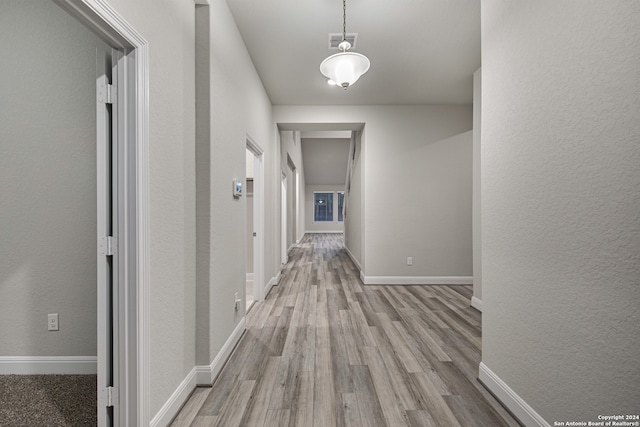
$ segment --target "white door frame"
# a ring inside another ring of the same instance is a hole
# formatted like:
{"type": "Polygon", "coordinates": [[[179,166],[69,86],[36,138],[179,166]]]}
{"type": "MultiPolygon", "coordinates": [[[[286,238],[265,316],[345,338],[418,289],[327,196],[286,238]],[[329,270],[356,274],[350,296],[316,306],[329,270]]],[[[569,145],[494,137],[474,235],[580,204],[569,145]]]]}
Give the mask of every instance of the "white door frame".
{"type": "MultiPolygon", "coordinates": [[[[98,390],[97,423],[99,427],[120,425],[118,407],[112,404],[113,398],[109,399],[108,389],[119,390],[118,349],[119,330],[118,326],[119,286],[120,261],[123,254],[118,251],[117,241],[108,240],[121,235],[118,229],[120,213],[119,187],[117,177],[117,170],[120,164],[118,145],[119,136],[116,117],[118,113],[117,103],[109,93],[117,91],[117,65],[111,78],[111,70],[99,70],[96,87],[97,113],[96,121],[97,211],[97,281],[97,384],[98,390]]],[[[117,51],[112,54],[104,52],[118,64],[118,59],[113,57],[117,51]]],[[[107,59],[99,56],[98,63],[107,59]]]]}
{"type": "Polygon", "coordinates": [[[288,202],[287,187],[287,176],[285,172],[281,170],[281,261],[281,269],[288,261],[287,226],[288,226],[287,219],[288,202]]]}
{"type": "Polygon", "coordinates": [[[254,230],[256,235],[253,241],[253,257],[254,261],[253,272],[255,301],[263,301],[266,296],[264,278],[264,233],[265,229],[264,212],[264,191],[265,187],[264,178],[264,151],[247,133],[246,138],[246,147],[254,156],[253,206],[253,215],[254,230]]]}
{"type": "Polygon", "coordinates": [[[296,244],[300,243],[300,236],[301,232],[300,221],[301,221],[300,214],[300,179],[299,181],[300,174],[296,168],[294,179],[295,192],[296,196],[295,209],[295,218],[296,223],[294,224],[295,232],[293,238],[294,243],[296,244]]]}
{"type": "MultiPolygon", "coordinates": [[[[120,195],[120,221],[116,249],[120,259],[119,272],[120,286],[124,291],[119,296],[120,307],[116,323],[119,330],[118,350],[119,378],[118,421],[120,426],[149,425],[149,322],[148,313],[150,289],[149,283],[148,148],[148,79],[149,71],[148,42],[103,0],[54,0],[85,26],[97,34],[110,46],[123,52],[116,65],[121,75],[117,97],[118,107],[118,150],[121,162],[117,171],[120,195]]],[[[99,363],[103,355],[98,354],[99,363]]]]}

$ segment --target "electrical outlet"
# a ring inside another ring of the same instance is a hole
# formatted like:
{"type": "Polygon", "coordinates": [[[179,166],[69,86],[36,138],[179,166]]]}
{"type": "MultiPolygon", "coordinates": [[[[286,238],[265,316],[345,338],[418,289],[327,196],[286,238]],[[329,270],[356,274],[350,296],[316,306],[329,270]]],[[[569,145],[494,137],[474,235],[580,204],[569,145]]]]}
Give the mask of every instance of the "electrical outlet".
{"type": "Polygon", "coordinates": [[[238,297],[238,293],[237,291],[234,295],[234,305],[235,311],[239,311],[239,305],[241,301],[238,297]]]}
{"type": "Polygon", "coordinates": [[[57,331],[59,330],[58,313],[54,313],[52,314],[48,314],[48,330],[51,331],[57,331]]]}
{"type": "Polygon", "coordinates": [[[407,265],[410,266],[413,264],[413,260],[412,257],[407,257],[407,265]]]}

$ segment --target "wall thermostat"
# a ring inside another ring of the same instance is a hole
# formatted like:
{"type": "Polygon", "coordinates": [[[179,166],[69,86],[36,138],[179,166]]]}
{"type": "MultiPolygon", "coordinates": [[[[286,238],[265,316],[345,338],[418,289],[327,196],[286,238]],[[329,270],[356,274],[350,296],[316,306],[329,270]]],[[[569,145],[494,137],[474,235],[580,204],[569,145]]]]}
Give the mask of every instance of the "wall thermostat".
{"type": "Polygon", "coordinates": [[[238,198],[242,196],[242,181],[239,179],[234,179],[233,182],[233,196],[234,198],[238,198]]]}

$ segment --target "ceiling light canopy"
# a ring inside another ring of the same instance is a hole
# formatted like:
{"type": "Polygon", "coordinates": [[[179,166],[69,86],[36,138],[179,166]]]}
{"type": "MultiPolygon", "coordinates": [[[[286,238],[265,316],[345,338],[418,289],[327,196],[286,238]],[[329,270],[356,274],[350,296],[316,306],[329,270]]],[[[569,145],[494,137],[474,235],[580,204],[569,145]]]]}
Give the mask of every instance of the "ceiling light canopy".
{"type": "Polygon", "coordinates": [[[321,73],[328,78],[328,84],[339,86],[345,89],[354,84],[361,76],[367,72],[370,66],[370,62],[367,57],[359,53],[347,51],[351,48],[351,44],[346,40],[346,0],[343,0],[343,41],[337,46],[342,52],[329,56],[321,63],[320,68],[321,73]]]}

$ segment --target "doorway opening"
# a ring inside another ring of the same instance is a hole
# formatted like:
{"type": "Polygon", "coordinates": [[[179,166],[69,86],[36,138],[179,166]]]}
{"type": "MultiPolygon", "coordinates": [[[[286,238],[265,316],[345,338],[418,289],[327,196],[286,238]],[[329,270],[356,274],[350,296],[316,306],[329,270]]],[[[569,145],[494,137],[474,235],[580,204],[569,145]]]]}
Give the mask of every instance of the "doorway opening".
{"type": "Polygon", "coordinates": [[[255,301],[262,301],[265,295],[264,282],[264,197],[264,150],[247,135],[246,140],[246,219],[247,223],[246,230],[246,282],[245,291],[246,310],[247,312],[255,301]]]}
{"type": "Polygon", "coordinates": [[[287,252],[298,242],[298,222],[299,200],[299,193],[298,184],[299,180],[298,171],[294,162],[287,153],[287,164],[289,171],[288,176],[291,177],[291,191],[288,195],[289,197],[288,201],[289,205],[287,209],[288,224],[287,235],[288,233],[287,242],[287,252]]]}
{"type": "Polygon", "coordinates": [[[246,311],[248,312],[251,307],[256,300],[256,296],[254,280],[254,241],[257,234],[255,230],[254,221],[255,214],[254,209],[254,193],[255,157],[254,153],[247,148],[246,151],[246,166],[245,189],[246,211],[246,255],[246,290],[245,294],[246,298],[246,311]]]}
{"type": "Polygon", "coordinates": [[[284,266],[288,261],[287,229],[287,186],[287,176],[285,172],[282,172],[281,181],[281,266],[284,266]]]}
{"type": "MultiPolygon", "coordinates": [[[[0,302],[9,302],[23,314],[11,317],[25,325],[34,324],[33,334],[17,329],[21,337],[10,341],[25,348],[0,349],[0,360],[7,362],[1,351],[27,355],[2,364],[2,373],[37,375],[93,375],[95,385],[83,395],[94,419],[80,424],[105,426],[146,425],[148,420],[145,383],[147,378],[145,297],[148,257],[147,208],[147,87],[148,63],[146,43],[117,13],[101,0],[56,0],[57,6],[50,2],[14,2],[15,9],[2,16],[19,24],[18,16],[23,13],[30,34],[23,36],[19,26],[2,24],[2,40],[13,44],[10,50],[26,52],[25,61],[45,61],[39,66],[20,60],[5,62],[4,66],[21,65],[13,73],[4,68],[0,74],[14,80],[12,94],[21,98],[17,103],[8,102],[16,132],[8,132],[6,152],[13,148],[24,152],[6,156],[14,163],[13,169],[0,167],[12,179],[0,179],[4,183],[15,182],[23,186],[11,191],[17,215],[2,217],[8,230],[22,241],[24,251],[21,255],[16,244],[11,250],[22,259],[13,259],[11,269],[0,268],[25,294],[27,281],[37,285],[36,292],[26,293],[32,300],[12,300],[3,287],[0,302]],[[20,233],[19,221],[29,226],[29,233],[20,233]],[[21,75],[28,79],[27,85],[18,83],[21,75]],[[21,117],[31,121],[25,125],[20,124],[21,117]],[[36,35],[35,29],[52,33],[36,35]],[[34,277],[38,272],[46,274],[44,278],[34,277]],[[43,306],[34,307],[36,297],[43,306]],[[27,215],[45,215],[44,219],[27,215]],[[15,111],[20,104],[25,111],[15,111]],[[55,85],[49,80],[56,75],[55,85]],[[38,316],[32,323],[29,316],[38,316]]],[[[83,388],[72,383],[66,389],[83,388]]],[[[25,417],[20,422],[30,424],[25,417]]]]}
{"type": "Polygon", "coordinates": [[[102,0],[54,0],[81,24],[92,31],[111,48],[110,57],[105,63],[105,73],[98,73],[95,89],[97,118],[97,178],[98,220],[96,248],[98,268],[97,281],[103,285],[98,286],[97,308],[98,342],[97,360],[98,382],[98,427],[149,424],[148,390],[149,366],[148,301],[149,297],[148,168],[148,43],[114,10],[102,0]]]}

